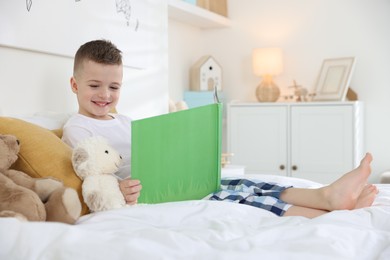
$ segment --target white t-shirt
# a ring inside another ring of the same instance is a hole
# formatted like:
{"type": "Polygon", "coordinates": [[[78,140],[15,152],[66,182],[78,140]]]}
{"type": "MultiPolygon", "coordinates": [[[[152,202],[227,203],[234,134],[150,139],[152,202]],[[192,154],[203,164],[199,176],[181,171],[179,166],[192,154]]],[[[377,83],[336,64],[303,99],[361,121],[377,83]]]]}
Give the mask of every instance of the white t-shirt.
{"type": "Polygon", "coordinates": [[[73,148],[82,140],[92,136],[101,136],[107,139],[110,145],[120,153],[123,159],[123,163],[122,166],[115,175],[122,179],[130,177],[131,149],[131,119],[126,116],[118,114],[109,114],[114,118],[111,120],[100,120],[92,118],[79,114],[75,114],[67,121],[63,128],[63,133],[62,140],[73,148]]]}

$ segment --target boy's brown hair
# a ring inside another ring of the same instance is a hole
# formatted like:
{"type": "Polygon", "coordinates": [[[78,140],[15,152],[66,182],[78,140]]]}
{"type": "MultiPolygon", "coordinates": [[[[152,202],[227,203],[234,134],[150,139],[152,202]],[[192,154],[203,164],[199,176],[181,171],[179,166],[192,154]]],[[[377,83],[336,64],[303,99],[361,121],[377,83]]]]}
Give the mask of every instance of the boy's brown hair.
{"type": "Polygon", "coordinates": [[[73,72],[74,76],[80,68],[85,60],[89,60],[93,61],[97,63],[111,65],[122,65],[122,53],[114,44],[107,40],[95,40],[86,43],[80,46],[75,55],[73,72]]]}

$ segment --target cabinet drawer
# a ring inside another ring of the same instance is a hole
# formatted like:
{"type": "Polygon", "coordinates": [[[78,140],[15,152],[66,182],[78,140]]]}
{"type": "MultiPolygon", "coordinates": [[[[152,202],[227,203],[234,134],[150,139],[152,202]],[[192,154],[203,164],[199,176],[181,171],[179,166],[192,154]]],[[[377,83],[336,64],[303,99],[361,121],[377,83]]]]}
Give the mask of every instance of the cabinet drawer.
{"type": "Polygon", "coordinates": [[[231,159],[234,164],[241,164],[245,165],[247,173],[260,173],[269,174],[286,175],[286,167],[285,163],[287,156],[287,120],[286,122],[287,111],[286,107],[263,107],[260,109],[254,109],[251,107],[239,107],[229,110],[228,127],[228,138],[231,142],[228,142],[228,151],[234,154],[231,159]]]}
{"type": "Polygon", "coordinates": [[[350,171],[354,166],[353,155],[354,129],[353,106],[316,106],[294,107],[291,108],[291,164],[296,170],[292,171],[291,175],[295,177],[310,179],[321,183],[328,182],[331,180],[335,180],[344,173],[350,171]]]}

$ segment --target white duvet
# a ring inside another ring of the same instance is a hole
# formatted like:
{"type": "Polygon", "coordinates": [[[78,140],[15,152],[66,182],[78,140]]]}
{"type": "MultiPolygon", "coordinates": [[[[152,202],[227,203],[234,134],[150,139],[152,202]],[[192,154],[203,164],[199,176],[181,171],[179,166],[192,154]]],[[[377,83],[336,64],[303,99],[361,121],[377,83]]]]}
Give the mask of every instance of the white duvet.
{"type": "MultiPolygon", "coordinates": [[[[0,218],[0,259],[104,259],[108,260],[119,259],[333,259],[390,259],[390,185],[378,185],[380,191],[374,205],[370,208],[348,211],[335,211],[314,219],[309,219],[302,217],[278,217],[264,210],[245,205],[214,201],[194,201],[178,202],[150,205],[138,205],[121,209],[91,214],[80,218],[76,225],[68,225],[59,223],[21,222],[12,218],[0,218]]],[[[273,177],[269,176],[268,180],[274,180],[280,183],[302,187],[314,186],[317,184],[308,181],[290,178],[273,177]]]]}

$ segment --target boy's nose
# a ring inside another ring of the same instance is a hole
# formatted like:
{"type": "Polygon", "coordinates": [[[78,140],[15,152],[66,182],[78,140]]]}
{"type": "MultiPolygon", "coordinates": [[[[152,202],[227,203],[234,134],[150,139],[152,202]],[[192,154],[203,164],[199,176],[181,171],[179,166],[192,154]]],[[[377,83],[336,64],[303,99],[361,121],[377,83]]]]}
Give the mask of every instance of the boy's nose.
{"type": "Polygon", "coordinates": [[[107,89],[101,89],[101,91],[99,91],[98,95],[103,98],[111,96],[110,95],[109,90],[107,89]]]}

